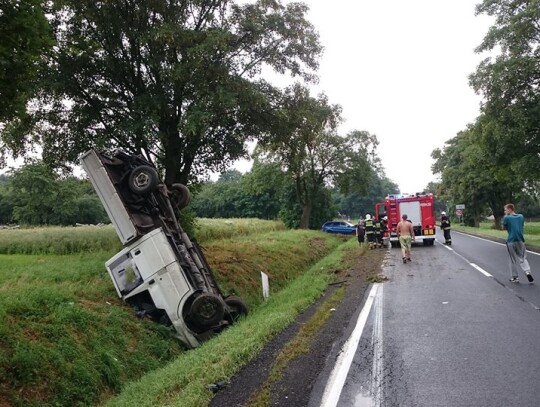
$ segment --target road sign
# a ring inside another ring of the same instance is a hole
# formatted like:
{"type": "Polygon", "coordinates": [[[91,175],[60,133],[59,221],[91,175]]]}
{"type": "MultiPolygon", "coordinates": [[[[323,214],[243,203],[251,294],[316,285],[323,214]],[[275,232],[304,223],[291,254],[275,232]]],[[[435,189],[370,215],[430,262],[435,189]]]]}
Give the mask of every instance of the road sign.
{"type": "Polygon", "coordinates": [[[455,215],[459,217],[463,216],[463,210],[461,209],[456,209],[455,214],[457,214],[455,215]]]}
{"type": "Polygon", "coordinates": [[[456,210],[463,210],[465,209],[465,205],[463,204],[457,204],[456,206],[456,210]]]}

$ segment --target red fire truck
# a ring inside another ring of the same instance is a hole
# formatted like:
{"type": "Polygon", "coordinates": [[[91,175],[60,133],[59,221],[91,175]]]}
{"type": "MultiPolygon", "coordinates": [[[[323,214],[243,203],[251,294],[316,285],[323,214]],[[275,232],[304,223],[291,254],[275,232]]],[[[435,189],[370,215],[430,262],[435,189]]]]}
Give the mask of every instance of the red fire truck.
{"type": "Polygon", "coordinates": [[[434,209],[434,198],[432,193],[426,195],[420,194],[409,195],[407,194],[393,194],[386,197],[385,202],[375,204],[375,216],[380,219],[387,215],[387,230],[385,237],[389,240],[393,248],[399,245],[396,231],[397,225],[403,214],[407,215],[409,220],[412,222],[415,234],[415,240],[417,243],[421,242],[426,246],[434,244],[436,229],[434,209]]]}

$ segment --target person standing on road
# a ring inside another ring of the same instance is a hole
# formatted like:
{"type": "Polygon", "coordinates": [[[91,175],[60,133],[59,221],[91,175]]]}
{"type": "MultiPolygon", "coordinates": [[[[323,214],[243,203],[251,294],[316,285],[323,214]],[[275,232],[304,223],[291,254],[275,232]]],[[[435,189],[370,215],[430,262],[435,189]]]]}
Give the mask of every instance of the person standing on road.
{"type": "Polygon", "coordinates": [[[403,263],[410,262],[411,260],[411,246],[415,239],[414,231],[412,223],[408,221],[408,217],[405,213],[400,221],[397,226],[397,234],[401,247],[403,259],[403,263]]]}
{"type": "Polygon", "coordinates": [[[365,237],[365,229],[364,222],[362,218],[361,217],[358,221],[358,223],[356,226],[356,234],[358,241],[359,245],[361,245],[364,243],[365,237]]]}
{"type": "Polygon", "coordinates": [[[534,280],[531,274],[530,266],[526,257],[526,248],[523,234],[524,222],[524,218],[522,214],[515,213],[515,209],[513,204],[510,203],[504,206],[505,215],[503,219],[503,228],[508,231],[507,243],[506,243],[510,259],[510,271],[511,275],[510,282],[517,283],[519,282],[516,266],[517,264],[525,273],[528,280],[531,284],[534,280]]]}
{"type": "Polygon", "coordinates": [[[381,248],[384,247],[385,243],[385,235],[387,231],[387,216],[384,216],[381,220],[381,228],[379,237],[380,245],[381,248]]]}
{"type": "Polygon", "coordinates": [[[375,238],[374,231],[374,223],[372,219],[370,214],[367,214],[365,218],[365,234],[366,240],[368,243],[369,249],[373,249],[374,247],[375,238]]]}
{"type": "Polygon", "coordinates": [[[382,247],[382,240],[380,239],[381,235],[381,222],[379,218],[375,218],[374,229],[375,243],[375,247],[382,247]]]}
{"type": "Polygon", "coordinates": [[[451,245],[452,241],[451,240],[451,234],[450,229],[451,231],[451,226],[449,218],[446,213],[445,211],[441,212],[441,228],[443,231],[446,245],[451,245]]]}

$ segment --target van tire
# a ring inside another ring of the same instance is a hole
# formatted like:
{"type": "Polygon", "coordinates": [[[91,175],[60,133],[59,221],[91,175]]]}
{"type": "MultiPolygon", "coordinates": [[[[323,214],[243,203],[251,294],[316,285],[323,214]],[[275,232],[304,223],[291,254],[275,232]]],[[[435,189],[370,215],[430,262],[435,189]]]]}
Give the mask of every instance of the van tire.
{"type": "Polygon", "coordinates": [[[159,182],[159,177],[157,171],[153,167],[146,165],[141,165],[132,170],[129,176],[128,183],[130,189],[135,193],[139,195],[147,194],[155,190],[159,182]]]}
{"type": "Polygon", "coordinates": [[[178,210],[181,210],[188,206],[191,201],[191,194],[189,188],[183,184],[179,183],[171,184],[170,190],[170,194],[172,203],[176,206],[178,210]]]}
{"type": "Polygon", "coordinates": [[[242,299],[236,296],[230,296],[225,298],[225,302],[228,307],[228,311],[225,316],[228,322],[232,324],[237,321],[240,317],[248,315],[248,308],[246,304],[242,300],[242,299]]]}
{"type": "Polygon", "coordinates": [[[189,314],[190,320],[194,322],[198,326],[202,328],[210,328],[218,324],[223,320],[224,314],[224,305],[221,299],[214,295],[208,293],[204,293],[195,298],[191,306],[189,314]]]}

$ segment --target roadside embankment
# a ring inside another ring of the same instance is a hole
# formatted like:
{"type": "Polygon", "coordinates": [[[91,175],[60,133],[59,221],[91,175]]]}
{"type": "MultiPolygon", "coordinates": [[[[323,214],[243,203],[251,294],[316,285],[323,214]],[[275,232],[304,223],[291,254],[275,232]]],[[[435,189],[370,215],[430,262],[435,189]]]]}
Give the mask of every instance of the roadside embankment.
{"type": "MultiPolygon", "coordinates": [[[[268,338],[275,334],[318,297],[331,277],[330,267],[337,260],[331,257],[313,267],[348,239],[313,231],[282,231],[255,233],[235,238],[208,241],[204,246],[205,252],[224,291],[244,296],[253,313],[245,320],[194,351],[184,351],[166,327],[136,317],[131,308],[119,300],[103,263],[114,254],[116,248],[98,249],[108,245],[99,240],[86,252],[78,244],[73,254],[50,254],[45,248],[47,239],[59,239],[49,227],[46,232],[36,229],[20,238],[17,251],[31,254],[0,255],[0,375],[4,378],[0,384],[0,406],[49,406],[100,405],[111,399],[112,405],[163,405],[171,397],[198,405],[211,397],[204,384],[229,376],[257,352],[268,338]],[[271,276],[271,299],[263,304],[260,292],[260,270],[271,276]],[[146,395],[135,402],[128,396],[131,391],[146,395]],[[148,373],[162,381],[157,383],[145,377],[148,373]],[[117,400],[113,398],[125,389],[117,400]]],[[[56,242],[54,253],[68,253],[72,250],[56,242]]],[[[59,230],[65,242],[69,242],[69,234],[66,228],[59,230]]],[[[70,240],[84,242],[84,233],[70,240]]],[[[0,231],[1,235],[19,230],[0,231]]]]}

